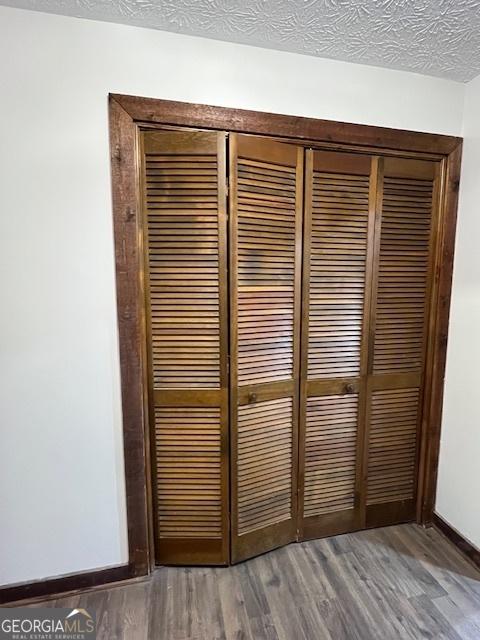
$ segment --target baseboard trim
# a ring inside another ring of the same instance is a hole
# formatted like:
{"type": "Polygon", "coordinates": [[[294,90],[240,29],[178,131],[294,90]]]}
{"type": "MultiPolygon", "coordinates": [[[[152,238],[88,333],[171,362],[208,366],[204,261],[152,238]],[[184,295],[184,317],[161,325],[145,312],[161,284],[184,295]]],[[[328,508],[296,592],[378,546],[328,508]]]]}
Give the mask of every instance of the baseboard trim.
{"type": "Polygon", "coordinates": [[[0,588],[0,605],[9,604],[18,602],[25,604],[24,600],[50,599],[54,596],[60,596],[94,588],[100,586],[131,579],[136,577],[134,567],[127,564],[89,572],[85,572],[49,579],[10,585],[0,588]]]}
{"type": "Polygon", "coordinates": [[[432,513],[432,524],[446,537],[460,550],[462,554],[468,558],[476,567],[480,569],[480,550],[468,540],[453,527],[436,513],[432,513]]]}

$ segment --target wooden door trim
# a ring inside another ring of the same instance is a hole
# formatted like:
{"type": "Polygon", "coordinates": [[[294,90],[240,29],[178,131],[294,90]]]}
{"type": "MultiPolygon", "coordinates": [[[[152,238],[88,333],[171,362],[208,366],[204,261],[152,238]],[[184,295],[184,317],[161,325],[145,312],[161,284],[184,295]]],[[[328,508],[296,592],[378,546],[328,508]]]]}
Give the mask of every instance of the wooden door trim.
{"type": "Polygon", "coordinates": [[[130,577],[149,574],[151,568],[153,540],[151,509],[147,506],[151,503],[148,405],[148,374],[146,348],[146,328],[143,279],[144,275],[144,265],[142,245],[142,219],[139,183],[139,169],[138,128],[133,117],[116,100],[110,99],[109,106],[113,223],[115,254],[117,310],[120,360],[127,518],[129,565],[130,577]]]}
{"type": "Polygon", "coordinates": [[[111,99],[119,103],[135,122],[221,130],[274,137],[291,138],[297,141],[308,142],[312,141],[332,143],[336,145],[364,146],[401,151],[439,155],[448,155],[456,149],[462,139],[458,137],[364,125],[246,110],[117,94],[110,94],[111,99]]]}
{"type": "Polygon", "coordinates": [[[455,242],[462,150],[462,139],[457,146],[444,158],[442,170],[443,176],[441,187],[437,240],[435,250],[433,288],[429,318],[429,336],[426,356],[425,385],[429,392],[424,394],[424,399],[419,474],[419,488],[417,502],[417,521],[428,526],[432,524],[433,520],[437,481],[446,361],[455,242]]]}
{"type": "Polygon", "coordinates": [[[110,94],[109,101],[113,217],[115,250],[117,303],[121,378],[129,557],[128,577],[148,574],[153,564],[151,492],[149,462],[149,439],[146,403],[146,379],[145,318],[143,288],[143,259],[141,253],[141,210],[139,192],[138,133],[141,128],[166,126],[222,130],[274,137],[323,148],[376,152],[385,154],[442,159],[444,167],[443,193],[440,210],[440,236],[436,250],[435,282],[429,322],[432,332],[427,359],[426,379],[431,389],[429,401],[425,406],[420,466],[421,488],[419,495],[417,518],[423,524],[431,523],[436,484],[449,313],[462,143],[462,139],[457,137],[282,115],[114,94],[110,94]]]}

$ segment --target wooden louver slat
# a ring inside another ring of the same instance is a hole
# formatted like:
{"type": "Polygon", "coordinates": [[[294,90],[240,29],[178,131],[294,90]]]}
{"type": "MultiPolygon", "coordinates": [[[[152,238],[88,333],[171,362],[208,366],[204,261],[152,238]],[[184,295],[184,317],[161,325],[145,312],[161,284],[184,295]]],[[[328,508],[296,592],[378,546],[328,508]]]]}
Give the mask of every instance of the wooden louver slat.
{"type": "Polygon", "coordinates": [[[356,460],[357,453],[356,449],[358,412],[358,394],[351,395],[331,395],[308,399],[306,411],[305,474],[304,517],[309,517],[346,510],[354,508],[356,460]]]}
{"type": "Polygon", "coordinates": [[[369,165],[367,161],[364,175],[360,175],[313,169],[313,175],[310,238],[310,260],[308,330],[308,379],[317,379],[356,376],[360,375],[360,354],[362,335],[369,197],[369,165]]]}
{"type": "Polygon", "coordinates": [[[293,378],[293,349],[295,289],[296,177],[296,167],[275,164],[239,157],[237,165],[237,243],[238,263],[237,278],[238,296],[238,386],[287,380],[293,378]]]}
{"type": "Polygon", "coordinates": [[[292,426],[292,398],[282,398],[239,407],[238,424],[238,518],[240,535],[290,519],[292,515],[291,497],[293,441],[292,426]]]}
{"type": "Polygon", "coordinates": [[[158,520],[159,539],[172,537],[217,539],[222,537],[221,453],[221,441],[220,412],[219,408],[187,408],[157,407],[155,411],[156,438],[158,520]]]}
{"type": "Polygon", "coordinates": [[[414,178],[400,178],[385,176],[383,188],[383,198],[379,263],[373,373],[378,374],[408,372],[419,372],[422,367],[422,357],[427,278],[429,267],[429,250],[433,181],[414,178]]]}
{"type": "Polygon", "coordinates": [[[373,392],[370,425],[368,480],[369,487],[367,504],[384,503],[402,500],[413,500],[415,493],[416,432],[417,430],[419,390],[408,388],[373,392]]]}
{"type": "Polygon", "coordinates": [[[219,315],[218,208],[218,173],[216,149],[212,148],[210,154],[174,153],[147,153],[145,159],[146,183],[146,203],[148,214],[149,276],[151,315],[152,365],[155,388],[203,388],[218,387],[220,383],[219,350],[220,319],[219,315]]]}
{"type": "Polygon", "coordinates": [[[232,559],[236,561],[268,550],[294,539],[296,530],[297,384],[299,373],[299,333],[301,246],[302,182],[303,152],[297,147],[248,136],[230,135],[230,159],[231,197],[230,203],[231,245],[230,275],[231,315],[231,414],[232,457],[235,461],[232,470],[232,559]]]}
{"type": "Polygon", "coordinates": [[[156,510],[155,532],[157,561],[183,564],[228,563],[228,472],[226,454],[228,420],[227,369],[225,134],[196,132],[145,132],[143,138],[146,250],[147,255],[149,352],[155,461],[154,487],[156,510]]]}

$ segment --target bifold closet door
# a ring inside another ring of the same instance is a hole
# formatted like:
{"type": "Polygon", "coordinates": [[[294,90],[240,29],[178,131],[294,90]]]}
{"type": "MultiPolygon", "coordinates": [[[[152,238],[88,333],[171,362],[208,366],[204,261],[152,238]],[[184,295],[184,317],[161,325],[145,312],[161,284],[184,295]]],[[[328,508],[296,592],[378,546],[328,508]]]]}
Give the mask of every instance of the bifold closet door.
{"type": "Polygon", "coordinates": [[[366,155],[308,150],[306,158],[302,333],[302,372],[300,417],[299,534],[301,539],[336,534],[360,528],[362,524],[361,485],[366,373],[368,356],[368,323],[374,223],[379,160],[366,155]]]}
{"type": "Polygon", "coordinates": [[[228,519],[228,351],[226,206],[226,135],[221,132],[156,132],[142,133],[143,185],[144,195],[148,346],[150,377],[150,414],[152,437],[153,488],[156,559],[157,563],[190,564],[226,564],[229,560],[228,519]]]}
{"type": "Polygon", "coordinates": [[[380,526],[415,519],[415,512],[418,478],[419,433],[421,428],[425,357],[428,334],[427,319],[433,270],[432,256],[435,231],[435,213],[438,208],[438,186],[439,164],[420,160],[385,158],[379,208],[375,236],[375,254],[366,422],[367,464],[366,526],[380,526]]]}
{"type": "Polygon", "coordinates": [[[260,137],[233,134],[219,132],[156,131],[141,133],[147,340],[156,562],[167,564],[226,564],[239,561],[298,539],[306,539],[415,519],[429,305],[433,276],[433,251],[439,195],[439,163],[350,152],[317,151],[260,137]],[[227,179],[229,183],[229,231],[227,227],[227,179]]]}
{"type": "Polygon", "coordinates": [[[254,137],[232,134],[230,138],[230,289],[231,311],[231,461],[232,486],[231,499],[232,561],[236,562],[290,542],[296,538],[297,520],[297,453],[301,262],[302,226],[303,148],[254,137]]]}

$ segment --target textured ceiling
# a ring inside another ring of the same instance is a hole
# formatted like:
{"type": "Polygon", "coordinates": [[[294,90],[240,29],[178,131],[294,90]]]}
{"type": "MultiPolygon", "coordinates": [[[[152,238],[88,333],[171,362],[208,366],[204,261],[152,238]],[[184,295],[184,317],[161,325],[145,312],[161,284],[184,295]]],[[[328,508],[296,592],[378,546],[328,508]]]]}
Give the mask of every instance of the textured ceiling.
{"type": "Polygon", "coordinates": [[[36,10],[147,27],[329,58],[405,70],[467,82],[480,73],[480,0],[4,0],[0,0],[0,4],[36,10]]]}

